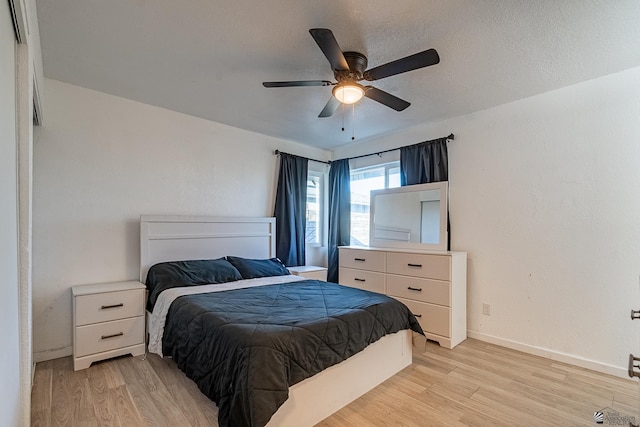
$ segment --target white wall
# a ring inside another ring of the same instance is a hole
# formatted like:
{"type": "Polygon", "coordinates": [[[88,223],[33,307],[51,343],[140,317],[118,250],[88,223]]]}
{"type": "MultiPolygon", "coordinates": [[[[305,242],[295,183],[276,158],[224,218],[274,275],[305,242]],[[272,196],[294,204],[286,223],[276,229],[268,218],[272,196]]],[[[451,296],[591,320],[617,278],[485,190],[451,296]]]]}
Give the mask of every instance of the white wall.
{"type": "Polygon", "coordinates": [[[45,105],[47,115],[45,124],[36,130],[34,154],[33,272],[34,358],[44,360],[70,354],[72,344],[71,285],[137,279],[139,272],[139,215],[144,214],[168,214],[234,216],[272,216],[277,174],[277,157],[272,154],[275,149],[326,161],[330,153],[291,142],[277,139],[52,80],[47,79],[45,105]]]}
{"type": "Polygon", "coordinates": [[[18,248],[18,212],[16,114],[16,42],[8,2],[0,2],[0,9],[0,223],[0,326],[2,324],[3,348],[0,352],[0,424],[8,426],[21,425],[20,398],[21,392],[20,367],[19,311],[18,248]]]}
{"type": "Polygon", "coordinates": [[[456,138],[449,146],[452,249],[468,252],[468,327],[472,336],[623,376],[629,353],[639,353],[639,327],[628,319],[630,308],[640,308],[639,280],[640,263],[640,67],[454,119],[410,129],[402,133],[348,147],[333,153],[335,159],[416,143],[454,133],[456,138]],[[491,316],[482,315],[482,303],[491,304],[491,316]]]}

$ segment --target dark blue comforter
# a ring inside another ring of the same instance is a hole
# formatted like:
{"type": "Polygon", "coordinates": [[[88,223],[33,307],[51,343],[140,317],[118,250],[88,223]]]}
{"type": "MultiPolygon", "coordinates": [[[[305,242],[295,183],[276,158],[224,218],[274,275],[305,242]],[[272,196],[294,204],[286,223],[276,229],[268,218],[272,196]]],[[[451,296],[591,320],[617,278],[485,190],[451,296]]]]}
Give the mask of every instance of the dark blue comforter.
{"type": "Polygon", "coordinates": [[[163,339],[163,354],[173,358],[181,370],[198,385],[201,391],[219,405],[219,426],[263,426],[287,399],[289,387],[359,352],[385,335],[408,329],[423,333],[416,319],[405,305],[387,296],[331,283],[312,280],[180,297],[173,302],[168,314],[163,339]]]}

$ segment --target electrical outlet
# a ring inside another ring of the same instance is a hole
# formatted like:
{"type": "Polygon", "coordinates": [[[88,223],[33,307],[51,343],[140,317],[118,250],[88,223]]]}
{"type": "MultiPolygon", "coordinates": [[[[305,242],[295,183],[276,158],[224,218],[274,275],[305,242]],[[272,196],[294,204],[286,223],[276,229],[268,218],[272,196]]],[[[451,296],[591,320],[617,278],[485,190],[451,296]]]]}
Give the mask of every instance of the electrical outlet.
{"type": "Polygon", "coordinates": [[[490,316],[490,305],[488,304],[483,304],[482,308],[483,314],[484,315],[490,316]]]}

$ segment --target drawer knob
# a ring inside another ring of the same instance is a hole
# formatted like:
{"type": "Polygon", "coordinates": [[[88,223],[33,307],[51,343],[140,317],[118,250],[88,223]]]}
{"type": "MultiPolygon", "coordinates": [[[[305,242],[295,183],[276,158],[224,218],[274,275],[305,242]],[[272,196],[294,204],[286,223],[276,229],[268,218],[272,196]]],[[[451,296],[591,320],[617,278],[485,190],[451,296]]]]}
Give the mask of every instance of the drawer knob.
{"type": "Polygon", "coordinates": [[[109,305],[105,305],[101,306],[101,309],[108,309],[122,307],[125,305],[122,303],[118,303],[120,304],[109,305]]]}
{"type": "Polygon", "coordinates": [[[635,368],[640,368],[640,364],[635,364],[635,362],[639,362],[640,358],[636,357],[634,357],[631,353],[629,356],[628,369],[628,373],[629,377],[640,377],[640,372],[634,371],[635,368]]]}
{"type": "Polygon", "coordinates": [[[421,292],[422,290],[422,288],[413,288],[415,287],[408,286],[407,289],[409,290],[421,292]]]}
{"type": "Polygon", "coordinates": [[[408,263],[407,265],[410,267],[414,267],[421,268],[422,266],[422,264],[418,264],[408,263]]]}
{"type": "Polygon", "coordinates": [[[110,335],[105,335],[101,336],[101,339],[107,339],[116,337],[123,336],[123,332],[119,332],[121,333],[118,333],[110,335]]]}
{"type": "Polygon", "coordinates": [[[358,261],[363,262],[367,260],[364,258],[354,258],[354,261],[358,261]]]}
{"type": "Polygon", "coordinates": [[[422,316],[422,314],[417,314],[413,313],[414,316],[418,318],[421,318],[422,316]]]}
{"type": "Polygon", "coordinates": [[[366,280],[367,279],[355,278],[353,279],[356,281],[361,282],[365,282],[366,280]]]}
{"type": "Polygon", "coordinates": [[[631,310],[631,320],[640,319],[640,310],[631,310]]]}

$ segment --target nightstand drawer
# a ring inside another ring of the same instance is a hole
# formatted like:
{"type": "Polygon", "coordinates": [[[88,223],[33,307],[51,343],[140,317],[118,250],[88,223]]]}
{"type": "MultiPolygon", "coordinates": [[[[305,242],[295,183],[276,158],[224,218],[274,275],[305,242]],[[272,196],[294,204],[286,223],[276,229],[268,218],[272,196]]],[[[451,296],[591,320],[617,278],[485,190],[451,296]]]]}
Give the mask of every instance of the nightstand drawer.
{"type": "Polygon", "coordinates": [[[406,305],[416,317],[422,328],[427,333],[431,333],[446,337],[450,337],[450,308],[431,304],[414,301],[396,297],[396,299],[406,305]]]}
{"type": "Polygon", "coordinates": [[[144,315],[144,289],[135,289],[135,290],[119,291],[77,296],[75,304],[75,321],[76,326],[87,325],[102,322],[144,315]]]}
{"type": "Polygon", "coordinates": [[[450,306],[450,282],[406,276],[393,275],[387,274],[387,294],[419,301],[446,306],[450,306]]]}
{"type": "Polygon", "coordinates": [[[350,249],[345,249],[341,248],[339,254],[339,266],[379,272],[385,272],[385,265],[386,253],[382,252],[366,250],[350,249]]]}
{"type": "Polygon", "coordinates": [[[339,268],[339,283],[343,285],[380,293],[385,293],[385,275],[382,273],[346,268],[339,268]]]}
{"type": "Polygon", "coordinates": [[[144,316],[141,316],[132,318],[77,327],[75,334],[75,338],[74,357],[80,357],[124,347],[132,346],[144,342],[144,316]]]}
{"type": "Polygon", "coordinates": [[[427,278],[450,281],[451,279],[451,265],[450,256],[429,254],[395,253],[387,253],[387,273],[427,278]]]}

